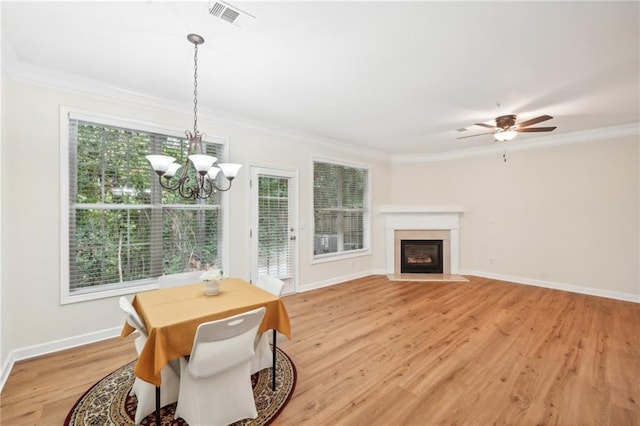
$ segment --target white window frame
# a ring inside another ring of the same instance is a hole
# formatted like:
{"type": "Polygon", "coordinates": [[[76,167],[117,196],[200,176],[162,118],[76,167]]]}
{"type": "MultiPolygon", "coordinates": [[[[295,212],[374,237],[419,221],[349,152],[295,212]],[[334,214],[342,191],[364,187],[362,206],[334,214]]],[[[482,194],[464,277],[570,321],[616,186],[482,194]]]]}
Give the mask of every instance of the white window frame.
{"type": "Polygon", "coordinates": [[[316,264],[365,256],[371,254],[371,223],[372,217],[371,213],[372,199],[371,183],[372,179],[372,169],[369,164],[359,163],[333,159],[325,157],[313,156],[311,159],[310,176],[311,196],[311,217],[310,222],[312,226],[311,241],[311,253],[312,259],[311,264],[316,264]],[[319,162],[367,170],[367,182],[365,200],[366,205],[363,217],[363,248],[361,249],[322,254],[318,255],[314,254],[315,227],[314,186],[314,163],[319,162]]]}
{"type": "MultiPolygon", "coordinates": [[[[113,287],[109,289],[71,294],[69,287],[70,278],[69,261],[70,257],[69,246],[69,210],[70,206],[69,197],[70,190],[69,183],[69,119],[75,119],[120,127],[184,138],[184,130],[142,121],[126,119],[112,115],[86,111],[66,106],[60,106],[59,142],[60,154],[60,268],[60,304],[62,305],[125,295],[159,288],[158,279],[149,279],[138,281],[134,284],[125,283],[120,287],[113,287]]],[[[229,236],[229,221],[228,192],[222,192],[220,202],[222,209],[222,230],[221,243],[223,254],[223,270],[228,270],[229,236]]],[[[218,143],[223,145],[224,158],[228,158],[228,138],[217,136],[208,137],[209,141],[214,140],[218,143]]]]}

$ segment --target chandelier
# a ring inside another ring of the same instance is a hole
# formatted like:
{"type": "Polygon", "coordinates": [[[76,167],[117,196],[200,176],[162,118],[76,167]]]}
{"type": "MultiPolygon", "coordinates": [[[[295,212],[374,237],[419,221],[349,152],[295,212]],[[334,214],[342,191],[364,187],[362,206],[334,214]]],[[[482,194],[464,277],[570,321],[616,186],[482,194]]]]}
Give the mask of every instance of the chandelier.
{"type": "Polygon", "coordinates": [[[197,128],[197,90],[198,84],[197,80],[198,72],[198,45],[204,43],[204,38],[196,34],[189,34],[187,38],[194,46],[194,123],[193,132],[187,130],[185,134],[188,140],[187,158],[183,165],[176,162],[174,157],[163,155],[149,155],[145,157],[150,163],[153,169],[159,177],[159,182],[162,188],[173,191],[177,191],[182,198],[201,199],[207,199],[218,191],[228,191],[241,166],[240,164],[224,163],[217,163],[216,157],[205,154],[202,148],[202,135],[197,128]],[[225,187],[218,186],[216,178],[221,171],[229,184],[225,187]],[[190,163],[195,169],[195,179],[189,176],[190,163]],[[178,178],[172,180],[181,166],[182,170],[178,178]]]}

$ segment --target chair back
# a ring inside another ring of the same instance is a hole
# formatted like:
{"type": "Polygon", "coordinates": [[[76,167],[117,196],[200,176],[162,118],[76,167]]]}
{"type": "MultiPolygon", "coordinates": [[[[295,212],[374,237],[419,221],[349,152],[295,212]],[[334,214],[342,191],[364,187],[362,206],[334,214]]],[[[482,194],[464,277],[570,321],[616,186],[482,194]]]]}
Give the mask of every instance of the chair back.
{"type": "Polygon", "coordinates": [[[266,291],[277,296],[281,295],[285,285],[283,281],[273,276],[269,275],[260,275],[256,284],[256,286],[261,288],[266,291]]]}
{"type": "Polygon", "coordinates": [[[125,296],[121,296],[119,300],[119,305],[121,309],[126,315],[126,320],[129,325],[137,330],[146,337],[147,331],[143,323],[132,304],[125,296]]]}
{"type": "Polygon", "coordinates": [[[200,324],[197,329],[191,354],[188,364],[187,370],[190,375],[196,378],[210,377],[242,363],[248,363],[254,354],[254,341],[266,310],[265,306],[261,308],[223,319],[200,324]]]}
{"type": "Polygon", "coordinates": [[[175,274],[165,275],[158,277],[158,284],[160,288],[165,288],[201,282],[200,277],[203,271],[191,271],[187,272],[175,274]]]}

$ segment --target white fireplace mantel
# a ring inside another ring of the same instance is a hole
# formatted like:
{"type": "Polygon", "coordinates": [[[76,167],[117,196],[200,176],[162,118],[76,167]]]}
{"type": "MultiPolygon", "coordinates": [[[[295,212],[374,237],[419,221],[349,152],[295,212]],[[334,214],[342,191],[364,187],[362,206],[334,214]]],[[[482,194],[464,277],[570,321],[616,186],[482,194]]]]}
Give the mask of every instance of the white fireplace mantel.
{"type": "Polygon", "coordinates": [[[458,274],[459,270],[459,216],[465,211],[461,206],[443,205],[432,206],[418,205],[384,205],[379,207],[379,212],[385,216],[385,252],[386,274],[394,274],[394,252],[395,230],[448,230],[450,234],[450,274],[458,274]]]}
{"type": "Polygon", "coordinates": [[[427,213],[455,213],[459,214],[465,211],[463,207],[455,205],[381,205],[379,208],[379,212],[383,214],[404,214],[427,213]]]}

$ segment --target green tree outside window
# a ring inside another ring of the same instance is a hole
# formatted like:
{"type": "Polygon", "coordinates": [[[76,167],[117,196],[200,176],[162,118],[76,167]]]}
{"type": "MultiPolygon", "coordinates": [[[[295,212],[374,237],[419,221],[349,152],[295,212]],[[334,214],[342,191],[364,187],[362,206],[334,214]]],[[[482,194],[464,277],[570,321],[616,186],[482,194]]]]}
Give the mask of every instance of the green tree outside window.
{"type": "MultiPolygon", "coordinates": [[[[183,165],[187,149],[187,140],[180,138],[154,133],[116,127],[74,119],[69,120],[69,263],[70,292],[101,290],[105,288],[148,282],[160,276],[205,268],[209,266],[222,264],[221,242],[221,207],[219,194],[206,200],[187,200],[172,192],[161,190],[155,175],[144,156],[151,153],[170,155],[183,165]]],[[[221,158],[222,144],[204,143],[203,148],[208,154],[221,158]]]]}

